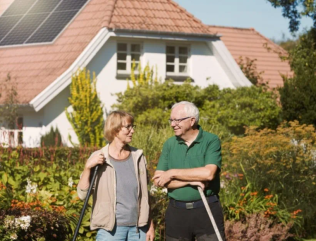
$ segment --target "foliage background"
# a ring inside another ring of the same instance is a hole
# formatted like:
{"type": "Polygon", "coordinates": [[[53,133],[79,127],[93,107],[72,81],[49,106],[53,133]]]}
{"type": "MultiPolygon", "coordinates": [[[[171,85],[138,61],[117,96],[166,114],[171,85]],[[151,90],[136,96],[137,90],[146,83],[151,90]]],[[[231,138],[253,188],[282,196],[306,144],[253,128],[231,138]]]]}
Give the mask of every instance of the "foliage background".
{"type": "Polygon", "coordinates": [[[276,128],[280,122],[281,109],[277,102],[277,96],[274,92],[268,91],[264,85],[220,90],[217,85],[211,85],[205,88],[194,85],[188,80],[180,85],[175,83],[171,80],[162,83],[153,79],[154,74],[148,65],[143,70],[139,69],[139,75],[135,78],[132,77],[132,87],[130,87],[123,93],[117,93],[117,104],[111,106],[115,109],[121,109],[129,112],[134,115],[138,124],[160,127],[165,126],[170,115],[170,110],[173,104],[184,100],[192,102],[200,109],[201,115],[201,119],[204,124],[220,127],[224,131],[237,135],[244,134],[244,126],[256,126],[259,128],[276,128]],[[139,76],[143,76],[140,80],[139,76]]]}
{"type": "Polygon", "coordinates": [[[298,120],[300,123],[316,125],[316,97],[315,93],[316,89],[316,78],[315,74],[316,62],[316,50],[315,45],[316,33],[316,29],[311,29],[310,31],[300,36],[298,43],[293,49],[289,51],[289,55],[287,58],[289,61],[291,68],[294,72],[294,77],[283,76],[284,82],[284,86],[279,89],[280,95],[280,99],[282,106],[282,118],[289,121],[298,120]]]}
{"type": "MultiPolygon", "coordinates": [[[[312,126],[300,125],[296,122],[286,124],[282,124],[275,130],[268,129],[258,130],[251,128],[246,130],[246,136],[234,137],[225,137],[219,128],[203,126],[207,130],[216,133],[224,140],[222,144],[223,150],[224,164],[221,175],[222,189],[220,194],[226,221],[228,240],[236,240],[241,235],[242,240],[260,240],[258,236],[267,235],[277,240],[285,240],[293,235],[297,237],[314,235],[315,226],[315,209],[312,204],[315,203],[316,192],[315,183],[315,131],[312,126]],[[253,226],[245,225],[252,220],[253,226]],[[266,226],[264,233],[259,227],[266,226]],[[231,232],[242,228],[242,232],[231,232]]],[[[96,148],[45,147],[36,149],[0,149],[1,203],[0,210],[10,210],[14,207],[18,207],[23,213],[27,210],[36,210],[51,213],[67,219],[70,226],[67,235],[71,237],[80,213],[83,203],[79,201],[76,192],[76,186],[79,180],[79,176],[88,157],[96,148]],[[28,179],[37,186],[35,193],[27,193],[28,179]]],[[[132,146],[142,146],[147,157],[150,176],[152,176],[157,164],[161,149],[164,141],[173,134],[169,127],[162,127],[155,129],[145,126],[139,126],[134,136],[132,146]]],[[[153,197],[153,214],[156,225],[156,240],[164,240],[164,214],[167,203],[167,197],[164,190],[152,188],[151,183],[149,187],[153,197]]],[[[88,227],[89,223],[90,207],[88,207],[80,232],[79,240],[94,240],[95,232],[91,232],[88,227]]],[[[8,232],[0,220],[0,239],[8,232]]],[[[33,227],[37,225],[34,218],[33,227]]]]}

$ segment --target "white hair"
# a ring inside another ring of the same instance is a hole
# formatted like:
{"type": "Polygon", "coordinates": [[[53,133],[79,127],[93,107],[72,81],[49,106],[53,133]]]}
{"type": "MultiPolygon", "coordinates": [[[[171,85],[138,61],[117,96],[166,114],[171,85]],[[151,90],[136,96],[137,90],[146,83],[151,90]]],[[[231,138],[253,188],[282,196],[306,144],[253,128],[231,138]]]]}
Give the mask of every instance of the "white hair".
{"type": "Polygon", "coordinates": [[[180,105],[182,105],[184,106],[184,110],[188,116],[194,117],[195,119],[195,124],[198,124],[199,120],[199,111],[197,107],[191,102],[186,101],[183,101],[176,103],[172,106],[171,110],[172,110],[176,107],[180,105]]]}

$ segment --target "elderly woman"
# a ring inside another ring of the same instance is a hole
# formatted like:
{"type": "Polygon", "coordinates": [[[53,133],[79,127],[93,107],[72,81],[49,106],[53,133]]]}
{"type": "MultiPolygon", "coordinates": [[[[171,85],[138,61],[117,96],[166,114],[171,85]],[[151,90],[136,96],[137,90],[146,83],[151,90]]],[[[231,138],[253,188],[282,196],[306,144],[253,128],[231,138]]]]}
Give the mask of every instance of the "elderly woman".
{"type": "Polygon", "coordinates": [[[137,149],[128,145],[131,141],[135,130],[134,119],[132,115],[122,111],[113,111],[106,119],[104,130],[105,137],[109,143],[100,150],[93,153],[86,163],[77,188],[78,196],[82,199],[86,199],[91,176],[91,169],[97,165],[100,165],[98,169],[93,191],[93,203],[90,224],[91,230],[98,230],[96,239],[97,241],[126,240],[145,240],[154,240],[154,232],[153,223],[150,217],[149,197],[147,187],[147,179],[146,160],[142,150],[137,149]]]}

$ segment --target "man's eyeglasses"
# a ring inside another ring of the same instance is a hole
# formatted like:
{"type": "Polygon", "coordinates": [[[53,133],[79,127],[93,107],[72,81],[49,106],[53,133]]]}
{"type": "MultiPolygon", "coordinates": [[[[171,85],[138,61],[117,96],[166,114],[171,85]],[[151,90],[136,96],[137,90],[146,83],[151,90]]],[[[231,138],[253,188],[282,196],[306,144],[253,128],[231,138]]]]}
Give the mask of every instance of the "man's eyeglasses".
{"type": "Polygon", "coordinates": [[[173,123],[173,122],[177,125],[182,121],[187,119],[192,117],[190,116],[188,117],[186,117],[178,119],[171,119],[167,120],[169,121],[169,124],[173,123]]]}
{"type": "Polygon", "coordinates": [[[133,128],[135,130],[136,129],[136,125],[129,125],[125,126],[121,126],[124,127],[129,131],[131,131],[133,128]]]}

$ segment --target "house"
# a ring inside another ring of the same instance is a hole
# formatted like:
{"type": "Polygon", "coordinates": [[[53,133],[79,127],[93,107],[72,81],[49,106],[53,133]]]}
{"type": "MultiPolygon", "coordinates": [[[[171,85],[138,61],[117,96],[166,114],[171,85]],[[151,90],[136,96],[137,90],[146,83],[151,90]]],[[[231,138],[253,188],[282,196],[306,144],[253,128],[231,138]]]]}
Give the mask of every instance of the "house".
{"type": "Polygon", "coordinates": [[[17,84],[19,104],[19,121],[22,127],[23,137],[23,145],[29,147],[35,147],[40,145],[40,137],[50,130],[51,126],[57,127],[62,135],[63,143],[67,145],[71,145],[68,138],[69,134],[75,143],[77,138],[65,114],[65,108],[71,109],[68,101],[71,76],[80,68],[85,67],[91,71],[95,72],[98,80],[97,87],[101,100],[104,104],[106,112],[110,111],[112,105],[116,100],[112,94],[124,91],[128,85],[126,79],[130,75],[132,59],[137,63],[149,64],[158,68],[159,78],[163,80],[171,78],[180,83],[189,76],[195,84],[204,87],[210,84],[216,84],[223,88],[234,88],[251,85],[250,81],[244,76],[229,50],[221,40],[221,36],[177,4],[171,0],[34,0],[1,0],[0,8],[0,86],[4,82],[8,73],[17,84]]]}

